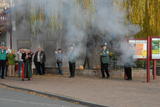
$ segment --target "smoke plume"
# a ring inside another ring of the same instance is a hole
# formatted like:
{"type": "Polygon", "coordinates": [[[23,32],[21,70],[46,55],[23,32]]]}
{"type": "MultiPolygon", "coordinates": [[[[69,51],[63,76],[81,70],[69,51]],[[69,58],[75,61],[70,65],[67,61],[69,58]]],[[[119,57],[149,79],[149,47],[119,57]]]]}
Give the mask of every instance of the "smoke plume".
{"type": "MultiPolygon", "coordinates": [[[[121,63],[133,62],[128,60],[133,54],[133,49],[129,49],[129,44],[126,42],[124,42],[126,36],[132,36],[139,31],[139,27],[130,23],[127,19],[127,13],[123,7],[117,3],[117,1],[121,4],[125,0],[89,0],[92,1],[88,6],[84,5],[84,0],[13,0],[13,4],[12,13],[13,18],[12,20],[16,22],[16,28],[15,35],[19,32],[23,33],[22,37],[30,35],[31,40],[34,45],[32,45],[32,48],[43,47],[44,43],[42,41],[46,40],[46,44],[50,42],[47,40],[53,40],[57,43],[53,43],[53,45],[56,45],[54,49],[61,48],[68,54],[68,47],[74,46],[75,50],[75,57],[78,58],[86,54],[86,50],[88,41],[95,42],[95,41],[98,43],[90,43],[95,44],[99,46],[105,42],[108,42],[108,44],[112,41],[118,41],[111,45],[111,49],[116,52],[121,53],[121,59],[120,57],[121,63]],[[97,40],[92,41],[95,37],[97,40]],[[28,31],[30,33],[24,33],[28,31]],[[99,41],[98,38],[102,38],[99,41]]],[[[49,49],[51,47],[45,47],[49,49]]],[[[93,48],[95,47],[90,46],[93,48]]],[[[92,52],[89,53],[92,54],[92,52]]]]}

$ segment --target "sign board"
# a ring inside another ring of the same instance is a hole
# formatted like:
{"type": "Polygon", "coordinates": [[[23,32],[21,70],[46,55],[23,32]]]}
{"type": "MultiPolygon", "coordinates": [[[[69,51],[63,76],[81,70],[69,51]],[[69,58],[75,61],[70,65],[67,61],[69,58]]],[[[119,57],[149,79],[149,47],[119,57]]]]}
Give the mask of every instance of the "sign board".
{"type": "Polygon", "coordinates": [[[131,44],[131,46],[135,49],[135,53],[134,58],[137,59],[146,59],[147,57],[147,40],[129,40],[129,44],[131,44]]]}
{"type": "Polygon", "coordinates": [[[152,59],[160,59],[160,38],[152,38],[151,41],[152,45],[151,46],[151,50],[152,48],[151,53],[152,59]]]}

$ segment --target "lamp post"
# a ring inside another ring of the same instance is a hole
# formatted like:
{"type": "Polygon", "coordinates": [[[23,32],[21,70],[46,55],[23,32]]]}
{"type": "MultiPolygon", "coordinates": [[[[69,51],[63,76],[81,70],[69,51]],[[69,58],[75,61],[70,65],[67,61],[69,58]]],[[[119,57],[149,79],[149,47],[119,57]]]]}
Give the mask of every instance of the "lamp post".
{"type": "Polygon", "coordinates": [[[12,44],[13,40],[11,39],[13,39],[12,34],[12,12],[13,0],[10,0],[9,5],[10,3],[9,7],[10,5],[9,9],[10,8],[9,21],[9,27],[10,41],[10,49],[14,48],[13,47],[12,44]]]}

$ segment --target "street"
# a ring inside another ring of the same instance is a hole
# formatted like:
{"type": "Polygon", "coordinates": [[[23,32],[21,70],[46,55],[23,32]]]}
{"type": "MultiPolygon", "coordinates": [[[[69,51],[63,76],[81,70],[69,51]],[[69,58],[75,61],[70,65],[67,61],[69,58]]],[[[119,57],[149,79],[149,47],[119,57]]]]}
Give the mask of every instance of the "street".
{"type": "MultiPolygon", "coordinates": [[[[160,93],[159,94],[160,86],[160,77],[157,77],[157,80],[152,80],[152,83],[148,83],[150,84],[144,82],[145,78],[140,77],[140,78],[135,76],[138,75],[134,73],[133,77],[134,77],[132,81],[128,81],[121,79],[117,77],[113,77],[110,79],[89,78],[87,77],[77,76],[74,78],[68,78],[68,76],[49,75],[41,76],[34,76],[32,80],[30,81],[22,81],[18,78],[7,78],[3,80],[0,81],[0,84],[6,84],[7,86],[23,88],[24,89],[34,90],[39,92],[48,93],[52,95],[56,95],[60,96],[77,100],[80,100],[84,102],[88,102],[94,104],[102,105],[110,107],[159,107],[160,103],[159,101],[160,93]]],[[[49,104],[48,101],[44,100],[40,100],[38,96],[38,98],[32,95],[29,101],[35,101],[35,99],[41,102],[49,104]]],[[[5,95],[3,91],[2,94],[0,92],[0,96],[1,95],[5,95]]],[[[19,96],[18,92],[15,97],[19,96]]],[[[16,100],[13,96],[12,99],[16,100]]],[[[13,94],[9,96],[16,95],[14,94],[13,94]]],[[[25,99],[22,97],[23,99],[19,98],[22,100],[25,99]]],[[[9,105],[5,107],[10,107],[9,105]]],[[[56,105],[59,102],[57,101],[56,105]]],[[[40,107],[39,104],[38,107],[40,107]]],[[[141,70],[142,75],[143,75],[141,70]]],[[[11,97],[6,97],[9,98],[11,97]]],[[[92,107],[94,106],[89,106],[92,107]]]]}
{"type": "Polygon", "coordinates": [[[70,103],[62,101],[56,100],[58,99],[54,100],[51,100],[51,99],[38,96],[25,93],[14,90],[9,89],[1,87],[0,88],[0,107],[83,107],[83,106],[70,103]]]}

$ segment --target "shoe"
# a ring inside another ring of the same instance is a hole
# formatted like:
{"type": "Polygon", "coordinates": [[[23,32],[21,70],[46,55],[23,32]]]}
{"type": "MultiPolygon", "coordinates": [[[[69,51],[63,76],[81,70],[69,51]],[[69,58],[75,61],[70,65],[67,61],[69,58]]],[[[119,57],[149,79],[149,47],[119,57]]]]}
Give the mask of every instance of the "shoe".
{"type": "Polygon", "coordinates": [[[110,76],[108,76],[107,79],[110,79],[110,76]]]}
{"type": "Polygon", "coordinates": [[[63,73],[58,73],[59,75],[63,75],[63,73]]]}

